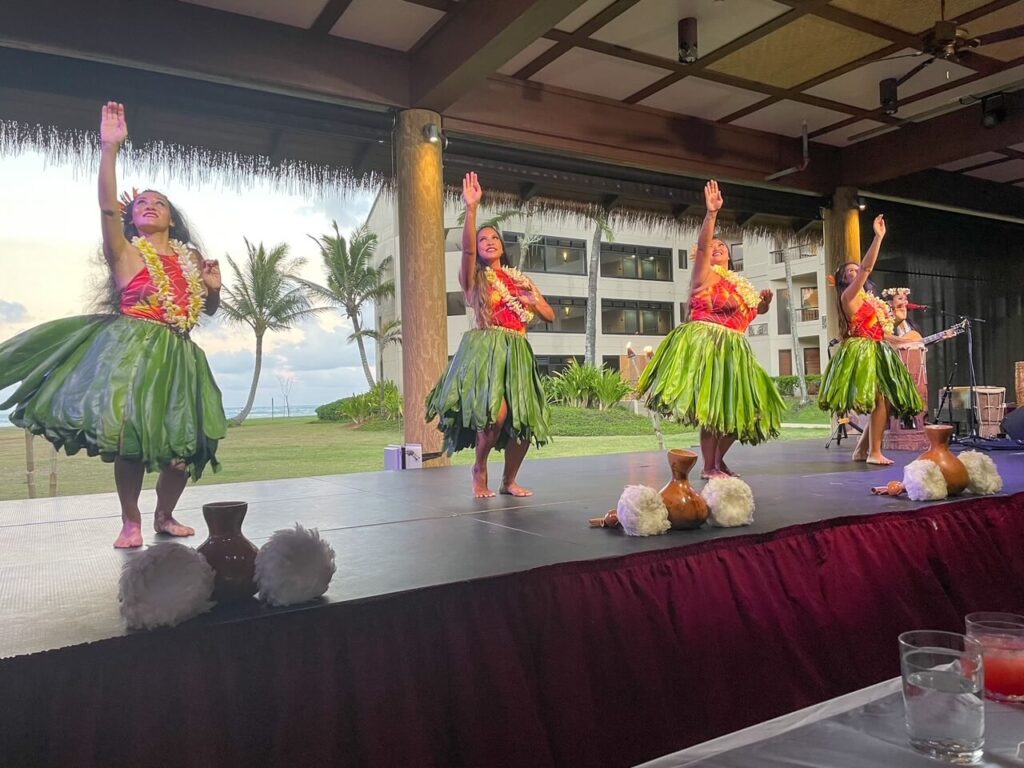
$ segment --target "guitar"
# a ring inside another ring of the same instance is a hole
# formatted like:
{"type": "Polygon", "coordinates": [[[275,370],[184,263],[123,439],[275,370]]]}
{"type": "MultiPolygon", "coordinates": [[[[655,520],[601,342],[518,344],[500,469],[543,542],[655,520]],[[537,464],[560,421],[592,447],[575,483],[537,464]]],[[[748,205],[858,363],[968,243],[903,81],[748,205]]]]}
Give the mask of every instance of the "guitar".
{"type": "Polygon", "coordinates": [[[955,336],[966,332],[967,320],[963,320],[943,331],[923,337],[918,332],[913,330],[902,336],[898,337],[900,342],[915,342],[923,345],[927,345],[947,338],[951,338],[955,336]]]}

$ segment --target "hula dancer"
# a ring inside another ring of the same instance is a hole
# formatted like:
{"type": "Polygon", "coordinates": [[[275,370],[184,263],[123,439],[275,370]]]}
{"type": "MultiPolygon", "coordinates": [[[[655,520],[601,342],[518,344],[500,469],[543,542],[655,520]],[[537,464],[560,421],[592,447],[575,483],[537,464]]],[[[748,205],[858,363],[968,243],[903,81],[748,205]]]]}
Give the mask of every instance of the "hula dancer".
{"type": "Polygon", "coordinates": [[[730,251],[724,242],[713,237],[717,215],[724,203],[716,180],[708,181],[704,190],[707,212],[700,232],[691,280],[688,321],[677,327],[663,340],[638,382],[638,393],[647,395],[647,407],[689,425],[700,426],[703,463],[702,478],[726,475],[735,476],[723,459],[735,440],[754,445],[778,435],[785,405],[769,375],[759,364],[744,334],[753,318],[768,311],[773,295],[769,289],[758,293],[746,279],[730,270],[730,251]]]}
{"type": "Polygon", "coordinates": [[[225,436],[226,422],[219,392],[202,351],[188,337],[203,311],[212,315],[219,303],[220,271],[216,261],[204,260],[190,244],[192,238],[180,213],[160,192],[146,191],[128,200],[123,212],[119,211],[115,171],[116,155],[127,134],[123,105],[111,102],[102,107],[99,188],[103,250],[119,300],[120,314],[69,317],[38,326],[0,344],[0,388],[22,383],[0,408],[15,407],[9,419],[16,425],[42,436],[71,456],[81,450],[112,463],[121,508],[122,530],[113,546],[129,549],[143,545],[138,501],[145,471],[159,471],[154,527],[158,533],[189,537],[195,530],[176,521],[172,513],[189,477],[198,480],[208,463],[218,470],[215,454],[218,440],[225,436]]]}
{"type": "Polygon", "coordinates": [[[535,314],[550,322],[554,320],[553,310],[530,279],[509,265],[500,233],[493,226],[476,230],[476,212],[482,193],[476,173],[468,173],[463,181],[463,198],[466,205],[460,282],[468,306],[473,306],[477,328],[466,333],[445,374],[427,398],[426,420],[440,417],[438,428],[445,433],[445,446],[448,454],[475,445],[476,459],[472,469],[474,497],[483,498],[496,496],[488,487],[487,460],[492,448],[505,449],[505,465],[499,492],[515,496],[533,495],[515,481],[531,440],[539,446],[548,441],[549,413],[532,349],[525,333],[535,314]]]}
{"type": "Polygon", "coordinates": [[[900,419],[910,419],[925,408],[911,376],[892,344],[896,342],[892,313],[888,305],[871,292],[868,278],[875,265],[887,229],[882,215],[878,215],[873,222],[874,238],[861,264],[850,262],[839,268],[834,276],[843,342],[826,367],[818,400],[820,408],[842,415],[851,410],[860,414],[870,413],[868,446],[866,456],[859,445],[853,457],[854,461],[865,461],[870,464],[890,465],[894,462],[882,454],[882,441],[890,410],[900,419]]]}

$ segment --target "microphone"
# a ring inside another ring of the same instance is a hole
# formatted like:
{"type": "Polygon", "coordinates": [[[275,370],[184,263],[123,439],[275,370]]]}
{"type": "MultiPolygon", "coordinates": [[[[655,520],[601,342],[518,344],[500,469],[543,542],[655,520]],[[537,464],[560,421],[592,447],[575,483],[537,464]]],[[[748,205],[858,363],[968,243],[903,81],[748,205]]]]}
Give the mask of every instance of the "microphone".
{"type": "Polygon", "coordinates": [[[907,309],[912,310],[926,310],[930,308],[929,305],[925,305],[908,302],[907,305],[907,309]]]}

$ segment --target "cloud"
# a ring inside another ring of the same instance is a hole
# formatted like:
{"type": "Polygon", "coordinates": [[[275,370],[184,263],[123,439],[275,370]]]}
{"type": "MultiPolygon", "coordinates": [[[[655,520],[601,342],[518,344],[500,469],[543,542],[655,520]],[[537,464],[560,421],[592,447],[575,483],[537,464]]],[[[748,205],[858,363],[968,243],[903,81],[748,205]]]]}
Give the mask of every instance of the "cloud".
{"type": "Polygon", "coordinates": [[[29,313],[27,309],[23,304],[16,302],[10,302],[0,299],[0,323],[18,323],[26,321],[29,317],[29,313]]]}

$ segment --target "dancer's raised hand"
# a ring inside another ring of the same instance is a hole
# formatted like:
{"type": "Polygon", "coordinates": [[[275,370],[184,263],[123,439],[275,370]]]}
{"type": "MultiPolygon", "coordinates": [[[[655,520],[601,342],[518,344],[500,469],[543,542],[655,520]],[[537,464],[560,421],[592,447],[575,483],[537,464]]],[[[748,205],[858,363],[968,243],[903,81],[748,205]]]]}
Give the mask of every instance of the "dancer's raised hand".
{"type": "Polygon", "coordinates": [[[880,238],[884,237],[886,234],[886,225],[883,214],[876,216],[873,222],[873,229],[876,236],[880,238]]]}
{"type": "Polygon", "coordinates": [[[125,116],[124,106],[116,102],[107,102],[101,109],[101,115],[100,134],[101,144],[119,146],[124,142],[128,134],[125,116]]]}
{"type": "Polygon", "coordinates": [[[722,208],[724,203],[717,181],[713,180],[709,180],[705,185],[704,192],[706,208],[709,213],[714,213],[718,211],[722,208]]]}
{"type": "Polygon", "coordinates": [[[476,172],[470,172],[465,175],[463,182],[463,200],[467,207],[476,207],[479,203],[482,197],[482,190],[479,183],[476,172]]]}

